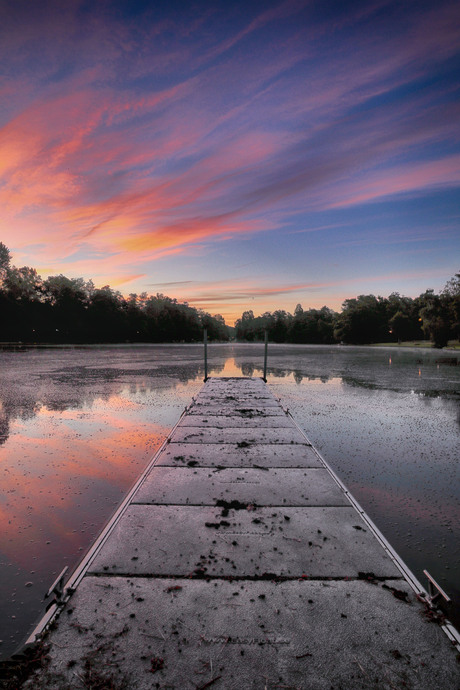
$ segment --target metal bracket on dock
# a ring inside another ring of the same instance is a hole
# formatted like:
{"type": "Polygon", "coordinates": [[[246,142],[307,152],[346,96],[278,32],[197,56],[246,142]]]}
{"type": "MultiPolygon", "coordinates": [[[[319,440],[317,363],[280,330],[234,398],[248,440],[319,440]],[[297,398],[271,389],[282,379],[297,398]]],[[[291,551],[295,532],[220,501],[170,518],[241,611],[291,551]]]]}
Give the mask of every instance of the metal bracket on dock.
{"type": "Polygon", "coordinates": [[[208,379],[208,374],[207,353],[207,330],[208,329],[204,328],[203,336],[204,352],[204,381],[205,383],[208,379]]]}
{"type": "Polygon", "coordinates": [[[428,583],[428,587],[429,603],[432,604],[441,597],[445,600],[446,604],[451,602],[450,598],[443,590],[429,573],[427,570],[423,570],[424,575],[427,577],[428,583]]]}
{"type": "Polygon", "coordinates": [[[268,346],[268,331],[269,330],[265,329],[264,334],[264,367],[262,380],[266,383],[267,383],[267,368],[268,346]]]}
{"type": "Polygon", "coordinates": [[[68,569],[66,565],[53,583],[46,594],[45,599],[49,597],[53,593],[55,596],[55,601],[58,605],[63,604],[63,597],[65,592],[64,585],[64,577],[68,569]]]}

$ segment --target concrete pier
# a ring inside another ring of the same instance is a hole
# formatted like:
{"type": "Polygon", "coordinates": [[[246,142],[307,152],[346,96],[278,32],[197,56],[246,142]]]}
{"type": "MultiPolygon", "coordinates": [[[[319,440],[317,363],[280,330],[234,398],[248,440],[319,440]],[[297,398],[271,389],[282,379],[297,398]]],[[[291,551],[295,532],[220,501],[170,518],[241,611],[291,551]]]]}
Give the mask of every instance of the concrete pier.
{"type": "Polygon", "coordinates": [[[460,665],[456,659],[455,632],[422,601],[426,593],[359,508],[261,379],[213,379],[209,379],[148,469],[67,585],[58,619],[44,639],[50,645],[49,662],[25,687],[58,689],[95,687],[144,689],[217,690],[408,688],[457,690],[460,685],[460,665]]]}

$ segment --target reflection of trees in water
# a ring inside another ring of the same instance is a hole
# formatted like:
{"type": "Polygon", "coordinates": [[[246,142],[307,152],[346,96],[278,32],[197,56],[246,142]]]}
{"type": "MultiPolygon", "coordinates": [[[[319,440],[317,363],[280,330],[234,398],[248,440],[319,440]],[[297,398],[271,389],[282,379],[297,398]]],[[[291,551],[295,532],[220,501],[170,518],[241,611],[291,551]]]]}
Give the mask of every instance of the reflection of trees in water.
{"type": "Polygon", "coordinates": [[[0,445],[4,444],[9,436],[9,418],[2,412],[2,413],[0,417],[0,445]]]}
{"type": "Polygon", "coordinates": [[[298,371],[294,371],[293,374],[296,384],[300,384],[304,378],[302,373],[298,371]]]}
{"type": "Polygon", "coordinates": [[[371,381],[348,376],[344,376],[340,379],[343,385],[366,390],[385,391],[390,391],[394,393],[407,393],[409,392],[427,400],[432,399],[442,399],[451,403],[459,408],[458,419],[460,424],[460,396],[455,390],[437,389],[424,389],[416,390],[412,389],[408,390],[403,386],[394,386],[390,385],[386,382],[380,382],[378,383],[371,381]]]}
{"type": "Polygon", "coordinates": [[[343,376],[345,377],[341,377],[341,382],[344,384],[349,386],[353,388],[363,388],[369,390],[378,390],[379,388],[383,390],[389,390],[387,386],[379,386],[373,382],[360,380],[360,379],[348,376],[343,376]]]}
{"type": "Polygon", "coordinates": [[[33,418],[42,406],[37,400],[33,399],[28,395],[21,397],[16,387],[12,392],[2,386],[0,388],[0,402],[1,406],[0,419],[0,445],[4,444],[9,437],[11,420],[18,419],[25,421],[33,418]]]}
{"type": "MultiPolygon", "coordinates": [[[[107,401],[127,389],[130,394],[146,394],[171,390],[180,384],[184,385],[204,379],[204,369],[201,349],[189,345],[183,348],[160,348],[144,352],[133,348],[129,353],[129,366],[125,368],[120,360],[112,362],[116,366],[110,366],[111,351],[100,351],[94,357],[94,351],[88,350],[88,365],[64,366],[50,371],[50,361],[44,360],[46,369],[35,373],[32,381],[32,363],[25,362],[17,377],[0,379],[0,445],[5,443],[9,435],[11,421],[15,419],[27,420],[33,418],[42,408],[56,412],[85,407],[91,408],[95,400],[107,401]],[[138,357],[142,358],[138,368],[134,368],[138,357]]],[[[408,392],[413,388],[415,393],[428,399],[440,397],[455,404],[460,423],[460,399],[454,390],[445,389],[439,390],[417,387],[418,382],[412,376],[407,381],[399,376],[389,378],[387,359],[388,353],[375,353],[378,359],[384,357],[385,371],[380,366],[382,362],[361,362],[359,349],[351,359],[348,352],[339,352],[340,362],[335,353],[327,352],[328,358],[327,365],[329,373],[323,373],[326,366],[324,358],[314,357],[295,366],[268,366],[267,371],[268,376],[282,379],[292,376],[297,386],[306,381],[321,381],[325,384],[333,378],[340,380],[343,385],[368,390],[388,390],[396,392],[408,392]],[[334,354],[333,363],[328,357],[334,354]],[[351,370],[357,370],[353,376],[351,370]]],[[[243,377],[263,376],[263,357],[259,357],[260,348],[252,355],[247,346],[242,346],[246,351],[239,354],[233,347],[229,353],[228,349],[216,348],[220,362],[208,362],[208,375],[218,376],[222,371],[228,358],[232,356],[243,377]]],[[[393,367],[397,357],[402,359],[404,373],[415,364],[418,372],[420,366],[432,364],[432,358],[422,362],[420,355],[410,358],[404,353],[393,354],[393,367]]],[[[80,353],[72,352],[71,357],[80,357],[80,353]]],[[[113,357],[121,355],[118,349],[113,357]]]]}
{"type": "Polygon", "coordinates": [[[210,367],[209,368],[209,363],[208,365],[209,371],[213,373],[218,373],[222,372],[225,367],[225,364],[214,364],[210,367]]]}
{"type": "MultiPolygon", "coordinates": [[[[326,374],[319,375],[307,373],[298,369],[294,369],[291,367],[267,367],[267,375],[279,378],[285,378],[292,375],[296,383],[300,384],[305,378],[307,381],[320,380],[325,383],[333,377],[326,374]]],[[[256,375],[262,376],[263,368],[248,362],[235,363],[241,369],[242,375],[250,377],[256,375]]]]}
{"type": "MultiPolygon", "coordinates": [[[[103,367],[99,368],[80,366],[70,367],[37,375],[41,385],[37,385],[36,397],[31,396],[30,380],[18,381],[13,384],[0,381],[0,437],[0,446],[9,438],[11,422],[17,419],[25,421],[33,418],[43,409],[54,412],[58,412],[85,407],[90,408],[96,400],[107,401],[128,388],[130,394],[160,392],[175,388],[179,384],[185,384],[204,378],[204,365],[200,362],[188,362],[184,365],[180,364],[147,368],[129,369],[103,367]]],[[[209,374],[219,374],[225,365],[218,363],[207,368],[209,374]]]]}
{"type": "Polygon", "coordinates": [[[253,364],[251,363],[242,363],[240,366],[243,376],[248,377],[252,377],[254,374],[255,368],[253,364]]]}
{"type": "Polygon", "coordinates": [[[449,406],[453,411],[457,424],[460,425],[460,394],[458,393],[449,394],[445,391],[433,390],[427,390],[416,394],[423,398],[428,406],[430,403],[430,399],[442,398],[445,405],[449,406]]]}

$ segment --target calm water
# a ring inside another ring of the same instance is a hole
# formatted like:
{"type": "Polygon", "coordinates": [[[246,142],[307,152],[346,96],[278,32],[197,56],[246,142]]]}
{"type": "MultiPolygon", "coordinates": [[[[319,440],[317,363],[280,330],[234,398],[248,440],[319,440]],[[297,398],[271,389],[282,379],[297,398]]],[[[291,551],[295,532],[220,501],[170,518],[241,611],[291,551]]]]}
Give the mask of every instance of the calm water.
{"type": "MultiPolygon", "coordinates": [[[[135,346],[47,349],[0,353],[0,656],[7,656],[21,642],[43,610],[43,594],[64,566],[74,567],[169,432],[190,399],[203,384],[202,346],[179,345],[175,346],[135,346]]],[[[448,360],[456,354],[422,350],[272,345],[269,349],[268,383],[410,567],[425,585],[422,570],[426,567],[455,600],[460,603],[460,481],[459,462],[460,416],[460,368],[448,360]]],[[[209,350],[209,374],[220,376],[262,375],[263,345],[210,345],[209,350]]]]}

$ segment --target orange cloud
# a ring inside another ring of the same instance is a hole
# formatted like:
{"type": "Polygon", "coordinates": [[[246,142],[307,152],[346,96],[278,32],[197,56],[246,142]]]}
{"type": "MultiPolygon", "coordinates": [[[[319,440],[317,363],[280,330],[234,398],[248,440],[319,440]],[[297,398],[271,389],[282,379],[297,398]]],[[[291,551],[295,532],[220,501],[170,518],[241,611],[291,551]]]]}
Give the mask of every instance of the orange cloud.
{"type": "MultiPolygon", "coordinates": [[[[243,310],[252,309],[256,316],[268,311],[273,311],[274,298],[276,298],[276,308],[292,312],[299,301],[309,308],[318,309],[326,305],[339,312],[344,299],[355,297],[353,290],[363,282],[370,291],[375,284],[387,283],[391,285],[401,281],[421,279],[425,280],[445,277],[445,271],[441,269],[434,269],[427,271],[396,271],[371,275],[362,275],[336,280],[289,283],[273,282],[269,285],[260,285],[248,279],[243,279],[213,283],[203,283],[196,281],[187,282],[186,289],[180,283],[172,284],[167,293],[180,300],[185,300],[211,313],[220,313],[229,325],[242,316],[243,310]],[[348,293],[344,292],[345,287],[348,293]]],[[[153,288],[162,286],[152,284],[153,288]]]]}
{"type": "MultiPolygon", "coordinates": [[[[392,31],[376,30],[372,11],[337,12],[333,25],[338,49],[330,49],[330,21],[301,1],[281,3],[230,15],[225,27],[214,12],[192,17],[187,10],[173,20],[149,10],[127,21],[94,3],[84,26],[78,0],[51,11],[46,2],[22,17],[14,5],[4,12],[0,56],[9,68],[0,84],[4,107],[0,128],[0,237],[18,259],[53,273],[65,272],[116,285],[148,279],[151,262],[203,250],[213,242],[231,242],[267,231],[276,231],[293,256],[307,250],[307,237],[298,248],[283,230],[303,230],[319,212],[354,208],[401,193],[422,195],[433,189],[446,190],[459,182],[458,159],[445,151],[454,149],[458,108],[452,100],[452,82],[433,79],[441,63],[452,55],[460,37],[452,7],[442,2],[436,11],[396,12],[404,21],[385,20],[392,31]]],[[[232,270],[223,265],[225,277],[232,270]]]]}
{"type": "Polygon", "coordinates": [[[139,279],[145,277],[146,274],[133,274],[135,275],[125,276],[120,276],[120,277],[116,279],[111,281],[111,287],[117,287],[125,284],[139,279]]]}

